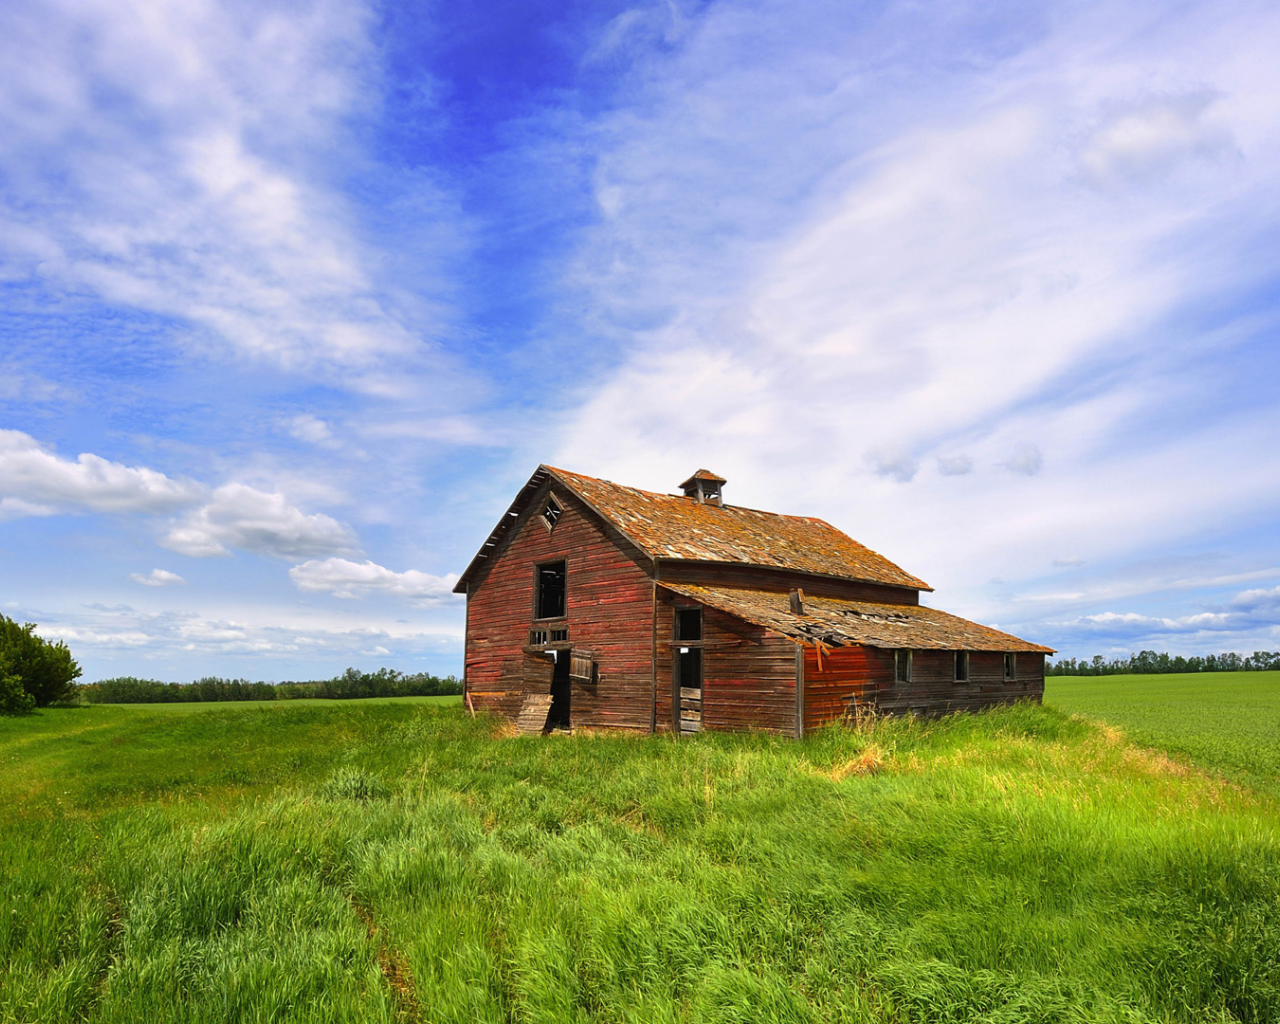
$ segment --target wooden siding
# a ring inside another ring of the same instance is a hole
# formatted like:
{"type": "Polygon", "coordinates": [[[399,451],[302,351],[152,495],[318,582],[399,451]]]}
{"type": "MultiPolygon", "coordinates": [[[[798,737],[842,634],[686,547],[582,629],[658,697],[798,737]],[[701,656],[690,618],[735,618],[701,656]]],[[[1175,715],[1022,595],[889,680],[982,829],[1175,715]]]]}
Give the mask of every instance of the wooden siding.
{"type": "MultiPolygon", "coordinates": [[[[708,730],[759,730],[792,735],[796,725],[796,645],[791,640],[773,631],[712,608],[703,608],[703,675],[702,728],[708,730]]],[[[675,641],[674,609],[698,606],[659,589],[656,614],[657,660],[657,726],[660,731],[671,731],[675,720],[673,702],[676,686],[674,652],[679,645],[675,641]]]]}
{"type": "Polygon", "coordinates": [[[889,604],[919,605],[919,591],[911,588],[843,580],[768,567],[662,559],[657,564],[659,580],[710,586],[726,586],[786,592],[801,587],[807,595],[812,595],[889,604]]]}
{"type": "Polygon", "coordinates": [[[855,705],[873,706],[881,712],[932,714],[963,710],[975,710],[1025,699],[1041,702],[1044,690],[1044,654],[1020,652],[1016,658],[1016,676],[1012,681],[1004,679],[1004,656],[997,652],[970,652],[969,677],[965,682],[954,681],[955,651],[913,650],[911,681],[894,681],[894,651],[853,645],[828,651],[820,661],[814,648],[804,649],[804,697],[806,730],[840,719],[855,705]]]}
{"type": "Polygon", "coordinates": [[[574,678],[571,694],[571,723],[580,726],[650,730],[652,699],[652,583],[645,570],[626,554],[595,517],[572,493],[553,490],[564,512],[550,532],[539,519],[549,488],[543,487],[529,504],[501,550],[469,588],[464,683],[477,709],[493,710],[515,722],[525,694],[523,664],[530,628],[569,629],[567,646],[594,654],[596,669],[589,681],[574,678]],[[566,561],[566,614],[563,619],[534,620],[535,566],[562,559],[566,561]]]}

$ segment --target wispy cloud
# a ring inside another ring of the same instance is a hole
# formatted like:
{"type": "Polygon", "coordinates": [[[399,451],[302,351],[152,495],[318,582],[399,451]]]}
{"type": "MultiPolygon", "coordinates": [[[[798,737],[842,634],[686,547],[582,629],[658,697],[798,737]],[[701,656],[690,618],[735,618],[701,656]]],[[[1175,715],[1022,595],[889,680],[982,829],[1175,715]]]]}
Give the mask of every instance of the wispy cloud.
{"type": "MultiPolygon", "coordinates": [[[[355,387],[390,385],[375,374],[378,360],[410,358],[424,351],[423,329],[432,324],[429,281],[417,300],[406,302],[378,276],[379,254],[360,238],[352,198],[341,190],[342,178],[363,173],[349,125],[377,114],[379,65],[369,36],[374,14],[365,4],[320,1],[300,7],[221,4],[66,2],[9,4],[0,16],[0,156],[9,171],[9,187],[0,197],[0,259],[54,293],[87,293],[119,306],[172,317],[187,326],[187,343],[203,349],[230,350],[294,369],[344,368],[343,383],[355,387]]],[[[439,223],[422,229],[447,239],[446,207],[426,180],[414,182],[419,212],[439,203],[439,223]]]]}
{"type": "Polygon", "coordinates": [[[157,568],[146,574],[140,573],[130,574],[130,579],[141,585],[152,587],[162,587],[185,583],[184,577],[172,572],[157,568]]]}
{"type": "MultiPolygon", "coordinates": [[[[1078,6],[1047,19],[1013,17],[999,44],[963,11],[928,30],[903,8],[871,26],[831,4],[713,6],[674,55],[652,58],[631,108],[605,119],[596,184],[602,221],[583,242],[579,284],[592,296],[593,324],[634,341],[629,353],[586,387],[553,457],[560,463],[652,487],[670,487],[673,466],[712,464],[729,478],[728,501],[822,515],[934,582],[941,606],[989,617],[998,604],[984,580],[1035,580],[1063,550],[1095,567],[1264,517],[1280,498],[1280,456],[1273,455],[1280,410],[1259,391],[1242,403],[1223,380],[1249,385],[1272,322],[1244,317],[1237,331],[1203,331],[1205,318],[1237,316],[1224,297],[1267,287],[1280,273],[1274,250],[1257,239],[1280,228],[1272,199],[1280,165],[1280,78],[1264,41],[1280,30],[1277,11],[1193,5],[1166,19],[1155,7],[1078,6]],[[912,41],[912,62],[882,57],[888,32],[912,41]],[[964,51],[981,66],[945,59],[964,51]]],[[[1056,627],[1039,617],[1029,627],[1042,637],[1056,627]]]]}

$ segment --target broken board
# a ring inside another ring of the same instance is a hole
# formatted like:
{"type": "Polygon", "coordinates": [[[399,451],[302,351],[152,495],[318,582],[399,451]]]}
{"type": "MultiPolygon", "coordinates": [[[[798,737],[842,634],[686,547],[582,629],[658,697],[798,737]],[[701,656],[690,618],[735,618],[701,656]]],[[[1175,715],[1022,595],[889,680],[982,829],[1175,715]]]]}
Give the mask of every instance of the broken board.
{"type": "Polygon", "coordinates": [[[526,695],[517,720],[517,730],[522,735],[540,735],[545,729],[552,701],[552,695],[548,693],[531,693],[526,695]]]}

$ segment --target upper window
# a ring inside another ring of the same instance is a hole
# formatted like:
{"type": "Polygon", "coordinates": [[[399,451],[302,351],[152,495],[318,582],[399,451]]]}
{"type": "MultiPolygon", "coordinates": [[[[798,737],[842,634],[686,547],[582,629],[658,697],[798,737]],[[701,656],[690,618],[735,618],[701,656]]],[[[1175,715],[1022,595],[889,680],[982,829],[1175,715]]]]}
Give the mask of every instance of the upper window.
{"type": "Polygon", "coordinates": [[[1004,666],[1004,678],[1007,680],[1012,680],[1016,678],[1016,654],[1010,653],[1006,653],[1003,658],[1004,666]]]}
{"type": "Polygon", "coordinates": [[[912,673],[912,651],[908,650],[897,650],[895,653],[895,681],[902,682],[907,682],[911,681],[912,673]]]}
{"type": "Polygon", "coordinates": [[[969,675],[969,653],[964,651],[956,651],[955,656],[954,681],[959,682],[963,682],[968,681],[969,675]]]}
{"type": "Polygon", "coordinates": [[[692,609],[677,609],[676,614],[676,626],[677,634],[676,639],[682,641],[702,641],[702,619],[700,607],[692,609]]]}
{"type": "Polygon", "coordinates": [[[538,566],[536,572],[536,617],[540,619],[564,617],[566,610],[566,563],[562,561],[538,566]]]}
{"type": "Polygon", "coordinates": [[[563,513],[563,509],[553,496],[549,496],[545,506],[541,514],[542,521],[549,530],[555,527],[558,520],[563,513]]]}

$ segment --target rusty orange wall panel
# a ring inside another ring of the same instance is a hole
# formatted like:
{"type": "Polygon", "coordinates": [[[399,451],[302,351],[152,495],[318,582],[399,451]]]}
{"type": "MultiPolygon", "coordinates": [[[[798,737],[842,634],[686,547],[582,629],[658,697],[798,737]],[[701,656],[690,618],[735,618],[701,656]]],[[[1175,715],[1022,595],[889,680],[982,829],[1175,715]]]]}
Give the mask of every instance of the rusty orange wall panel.
{"type": "Polygon", "coordinates": [[[489,708],[514,720],[523,701],[522,661],[531,628],[568,628],[572,647],[593,651],[598,669],[595,683],[573,684],[571,696],[572,725],[648,730],[651,722],[652,650],[652,584],[645,570],[623,551],[590,511],[570,493],[554,492],[564,512],[549,532],[539,518],[548,489],[544,487],[512,532],[511,538],[472,583],[469,591],[465,666],[467,690],[478,709],[489,708]],[[562,620],[535,621],[535,566],[562,559],[566,562],[566,617],[562,620]]]}
{"type": "Polygon", "coordinates": [[[806,732],[830,722],[841,720],[854,704],[875,704],[881,692],[892,685],[893,663],[892,652],[861,646],[830,648],[819,660],[817,651],[811,647],[804,648],[804,684],[805,728],[806,732]]]}
{"type": "Polygon", "coordinates": [[[822,660],[821,670],[815,650],[806,647],[804,662],[804,690],[806,730],[842,717],[853,703],[872,705],[882,712],[931,714],[963,710],[976,710],[1020,700],[1041,701],[1044,688],[1044,654],[1018,653],[1016,679],[1004,679],[1004,655],[997,652],[971,652],[968,681],[958,682],[954,679],[955,651],[919,650],[912,651],[912,679],[904,682],[894,680],[894,651],[860,647],[832,649],[822,660]]]}

